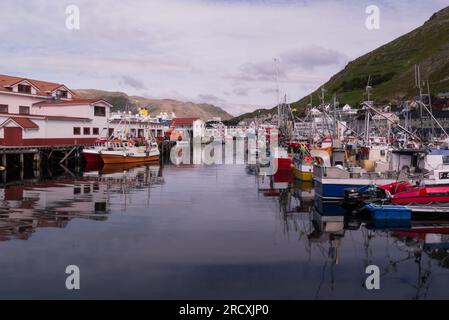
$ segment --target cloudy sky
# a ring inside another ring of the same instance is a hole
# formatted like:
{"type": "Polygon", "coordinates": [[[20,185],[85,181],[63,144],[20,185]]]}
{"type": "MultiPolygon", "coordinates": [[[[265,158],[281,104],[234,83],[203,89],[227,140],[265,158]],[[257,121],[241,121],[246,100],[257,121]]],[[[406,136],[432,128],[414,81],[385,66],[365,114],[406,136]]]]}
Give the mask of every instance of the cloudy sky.
{"type": "Polygon", "coordinates": [[[280,88],[292,102],[309,93],[355,58],[421,25],[436,11],[448,5],[447,0],[370,0],[314,0],[137,0],[119,1],[107,0],[95,1],[73,0],[2,0],[0,14],[0,73],[64,83],[73,88],[91,88],[123,91],[130,94],[158,98],[169,98],[217,104],[235,115],[261,107],[273,106],[276,102],[276,68],[280,88]],[[365,11],[368,5],[377,5],[380,10],[380,30],[369,30],[364,26],[368,16],[365,11]],[[80,10],[80,30],[69,30],[66,26],[66,7],[75,4],[80,10]],[[278,60],[277,69],[274,59],[278,60]]]}

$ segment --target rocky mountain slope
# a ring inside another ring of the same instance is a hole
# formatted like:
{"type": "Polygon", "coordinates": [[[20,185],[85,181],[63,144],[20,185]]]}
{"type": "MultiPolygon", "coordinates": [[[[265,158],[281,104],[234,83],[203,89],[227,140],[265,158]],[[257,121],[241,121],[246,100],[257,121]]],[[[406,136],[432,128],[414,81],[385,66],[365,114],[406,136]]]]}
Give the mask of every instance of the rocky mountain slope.
{"type": "Polygon", "coordinates": [[[122,92],[114,92],[90,89],[80,89],[75,90],[76,94],[83,98],[104,99],[114,105],[116,110],[126,110],[127,105],[132,110],[136,110],[140,107],[147,107],[149,110],[151,115],[156,115],[162,112],[174,112],[177,117],[197,117],[204,120],[208,120],[214,117],[221,117],[223,121],[232,118],[232,115],[231,115],[219,107],[209,104],[201,104],[190,102],[184,102],[168,99],[153,99],[137,96],[130,96],[122,92]]]}

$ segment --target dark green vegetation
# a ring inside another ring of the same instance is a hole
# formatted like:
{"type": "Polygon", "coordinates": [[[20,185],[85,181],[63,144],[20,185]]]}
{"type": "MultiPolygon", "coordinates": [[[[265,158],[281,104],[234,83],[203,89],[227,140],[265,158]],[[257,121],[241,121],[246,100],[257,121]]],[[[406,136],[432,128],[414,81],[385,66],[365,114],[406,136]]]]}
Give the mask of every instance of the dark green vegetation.
{"type": "MultiPolygon", "coordinates": [[[[365,99],[364,92],[369,76],[373,87],[372,98],[378,102],[389,102],[394,104],[400,101],[417,95],[414,78],[414,65],[419,63],[421,71],[421,79],[429,82],[432,95],[449,91],[449,7],[434,14],[424,25],[373,51],[349,63],[343,70],[336,74],[322,86],[326,89],[326,100],[330,101],[331,95],[336,94],[340,104],[349,104],[356,107],[365,99]]],[[[309,95],[294,103],[291,106],[299,112],[305,108],[311,99],[309,95]]],[[[318,97],[320,93],[320,87],[312,93],[314,101],[318,101],[318,97]]],[[[238,119],[250,118],[252,114],[239,115],[238,119]]],[[[270,112],[266,109],[265,113],[270,112]]]]}

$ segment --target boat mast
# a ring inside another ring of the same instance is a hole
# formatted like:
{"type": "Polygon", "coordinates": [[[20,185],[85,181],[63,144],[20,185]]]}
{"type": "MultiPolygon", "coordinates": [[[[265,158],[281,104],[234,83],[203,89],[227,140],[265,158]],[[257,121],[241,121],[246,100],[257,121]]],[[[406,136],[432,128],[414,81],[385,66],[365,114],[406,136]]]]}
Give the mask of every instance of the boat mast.
{"type": "Polygon", "coordinates": [[[337,112],[336,114],[337,101],[336,94],[334,94],[333,97],[333,111],[334,129],[334,136],[339,142],[339,133],[337,127],[337,112]]]}
{"type": "Polygon", "coordinates": [[[415,65],[415,85],[417,89],[418,87],[419,93],[419,111],[420,123],[420,127],[421,137],[422,135],[424,126],[423,119],[423,110],[422,106],[423,100],[422,86],[421,83],[420,66],[416,64],[415,65]]]}
{"type": "Polygon", "coordinates": [[[281,121],[280,102],[280,94],[279,79],[278,60],[277,58],[274,59],[275,67],[275,73],[276,91],[276,102],[278,109],[278,127],[282,126],[281,125],[281,121]]]}
{"type": "MultiPolygon", "coordinates": [[[[370,112],[370,108],[366,108],[365,121],[365,131],[364,142],[365,146],[370,146],[370,137],[369,139],[370,133],[370,116],[371,116],[370,112]]],[[[366,91],[367,99],[366,104],[370,106],[371,108],[373,107],[373,103],[371,100],[371,92],[372,88],[371,83],[371,76],[369,76],[368,81],[366,87],[366,91]]]]}
{"type": "MultiPolygon", "coordinates": [[[[428,101],[430,113],[430,114],[433,119],[433,114],[432,101],[431,97],[430,88],[429,80],[427,80],[427,89],[428,101]]],[[[435,132],[434,130],[435,130],[433,121],[431,121],[431,136],[432,140],[433,140],[435,132]]]]}

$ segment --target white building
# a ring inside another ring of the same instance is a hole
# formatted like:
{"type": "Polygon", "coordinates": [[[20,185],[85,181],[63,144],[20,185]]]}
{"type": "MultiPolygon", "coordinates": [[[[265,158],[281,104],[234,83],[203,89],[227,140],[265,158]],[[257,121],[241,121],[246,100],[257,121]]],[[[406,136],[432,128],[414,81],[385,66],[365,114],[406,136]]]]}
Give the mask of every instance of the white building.
{"type": "Polygon", "coordinates": [[[84,144],[93,143],[98,137],[107,135],[108,119],[111,105],[104,100],[92,99],[80,99],[66,85],[5,75],[0,75],[0,145],[7,146],[45,146],[84,144]]]}
{"type": "Polygon", "coordinates": [[[170,137],[171,140],[185,140],[196,139],[201,140],[205,135],[205,122],[198,118],[174,118],[171,124],[170,137]]]}

